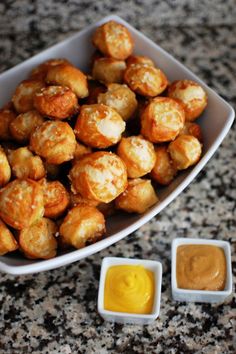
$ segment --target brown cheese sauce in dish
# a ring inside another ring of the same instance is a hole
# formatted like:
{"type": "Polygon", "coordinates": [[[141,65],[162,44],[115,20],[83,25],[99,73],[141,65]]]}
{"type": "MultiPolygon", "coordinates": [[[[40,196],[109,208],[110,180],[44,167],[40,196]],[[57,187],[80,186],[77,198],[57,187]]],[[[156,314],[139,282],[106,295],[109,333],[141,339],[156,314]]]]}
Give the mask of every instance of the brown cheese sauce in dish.
{"type": "Polygon", "coordinates": [[[226,260],[224,250],[218,246],[193,244],[191,245],[182,245],[177,248],[176,273],[177,283],[178,288],[194,290],[198,290],[219,291],[224,289],[226,278],[226,260]]]}

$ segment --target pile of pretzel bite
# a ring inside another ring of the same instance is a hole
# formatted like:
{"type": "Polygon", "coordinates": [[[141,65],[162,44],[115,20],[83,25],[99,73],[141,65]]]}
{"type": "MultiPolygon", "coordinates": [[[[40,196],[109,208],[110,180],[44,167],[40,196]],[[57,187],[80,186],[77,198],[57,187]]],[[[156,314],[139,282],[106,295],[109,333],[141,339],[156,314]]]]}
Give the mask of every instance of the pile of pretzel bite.
{"type": "Polygon", "coordinates": [[[10,102],[0,110],[0,256],[19,249],[29,259],[48,259],[56,256],[58,249],[66,250],[72,247],[79,249],[102,238],[105,234],[105,218],[120,210],[132,213],[142,213],[158,202],[156,187],[170,184],[179,171],[186,169],[198,162],[202,152],[202,140],[201,127],[194,121],[201,115],[207,104],[207,95],[201,86],[195,82],[187,80],[180,80],[170,83],[163,71],[156,66],[151,58],[133,54],[134,42],[127,28],[114,21],[110,21],[97,28],[93,35],[92,40],[96,50],[91,60],[91,73],[86,75],[66,59],[51,59],[34,68],[28,77],[17,86],[10,102]]]}

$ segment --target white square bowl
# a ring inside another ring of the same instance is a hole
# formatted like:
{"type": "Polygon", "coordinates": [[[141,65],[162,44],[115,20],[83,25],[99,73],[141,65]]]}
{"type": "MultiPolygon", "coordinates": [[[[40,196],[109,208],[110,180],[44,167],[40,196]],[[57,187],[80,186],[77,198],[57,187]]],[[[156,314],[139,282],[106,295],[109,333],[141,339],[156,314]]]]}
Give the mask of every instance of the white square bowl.
{"type": "Polygon", "coordinates": [[[91,41],[91,37],[96,27],[110,20],[114,20],[123,24],[130,30],[135,42],[135,52],[139,54],[150,56],[154,61],[165,73],[170,81],[181,79],[189,79],[194,80],[201,84],[208,94],[208,106],[199,121],[203,132],[204,144],[203,154],[201,159],[196,166],[186,171],[179,174],[169,186],[158,191],[159,203],[155,205],[143,215],[132,215],[121,213],[108,219],[107,224],[107,237],[96,243],[81,249],[59,254],[57,257],[47,260],[28,260],[16,255],[7,255],[0,257],[0,270],[12,274],[24,274],[38,272],[51,269],[74,262],[91,255],[113,244],[133,232],[147,222],[162,210],[187,187],[215,152],[229,130],[234,118],[234,111],[230,105],[205,84],[189,70],[160,47],[131,26],[126,22],[117,16],[112,15],[104,18],[103,20],[89,26],[85,29],[69,38],[31,58],[0,75],[0,86],[5,88],[0,93],[0,106],[6,103],[11,97],[17,84],[24,79],[33,68],[42,62],[50,58],[56,58],[61,57],[67,58],[75,65],[86,72],[89,66],[89,59],[94,50],[91,41]]]}
{"type": "Polygon", "coordinates": [[[162,264],[157,261],[137,259],[124,258],[114,257],[105,257],[102,263],[100,277],[98,299],[98,311],[105,321],[106,320],[112,322],[124,323],[135,324],[143,325],[152,323],[159,315],[160,309],[161,295],[162,273],[162,264]],[[111,266],[115,266],[117,265],[141,265],[154,273],[154,280],[155,284],[154,289],[154,301],[152,310],[152,314],[136,314],[130,313],[109,311],[104,309],[104,294],[105,284],[107,271],[111,266]]]}
{"type": "Polygon", "coordinates": [[[229,242],[218,240],[195,239],[177,238],[172,241],[171,260],[171,279],[172,295],[173,299],[177,301],[196,302],[214,303],[223,302],[232,292],[232,276],[231,257],[231,253],[230,246],[229,242]],[[225,254],[226,262],[226,282],[224,290],[220,291],[192,290],[178,288],[177,284],[176,273],[176,262],[177,248],[181,245],[191,245],[211,245],[219,247],[223,249],[225,254]]]}

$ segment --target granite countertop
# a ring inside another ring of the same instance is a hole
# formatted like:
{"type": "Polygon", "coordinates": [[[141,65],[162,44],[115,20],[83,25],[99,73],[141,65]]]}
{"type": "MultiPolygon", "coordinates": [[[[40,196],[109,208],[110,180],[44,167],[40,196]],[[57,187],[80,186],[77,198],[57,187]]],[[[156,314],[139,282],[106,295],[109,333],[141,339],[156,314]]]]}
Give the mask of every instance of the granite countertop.
{"type": "MultiPolygon", "coordinates": [[[[137,231],[118,243],[93,256],[68,266],[39,274],[18,277],[1,274],[0,306],[1,310],[0,333],[0,353],[9,354],[29,353],[42,354],[57,354],[84,353],[88,354],[123,353],[129,354],[140,353],[206,353],[227,354],[236,352],[236,306],[235,295],[231,295],[225,303],[215,305],[191,303],[178,303],[172,300],[170,289],[170,243],[174,237],[198,237],[228,240],[232,245],[234,284],[236,273],[236,217],[235,212],[236,190],[236,138],[234,125],[218,151],[204,169],[187,189],[159,215],[137,231]],[[100,318],[97,312],[97,294],[101,260],[108,255],[160,260],[163,265],[163,282],[160,317],[151,325],[145,327],[107,323],[100,318]]],[[[236,104],[236,5],[234,0],[196,1],[183,0],[175,1],[140,0],[100,1],[64,1],[8,0],[0,3],[0,72],[5,70],[110,13],[117,13],[185,64],[235,107],[236,104]]]]}

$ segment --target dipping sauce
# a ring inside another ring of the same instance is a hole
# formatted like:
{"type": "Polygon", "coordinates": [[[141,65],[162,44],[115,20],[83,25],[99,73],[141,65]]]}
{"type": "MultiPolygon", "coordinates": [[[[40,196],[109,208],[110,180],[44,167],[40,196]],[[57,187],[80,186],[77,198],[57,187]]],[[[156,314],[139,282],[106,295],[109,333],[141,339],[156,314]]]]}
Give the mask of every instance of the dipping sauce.
{"type": "Polygon", "coordinates": [[[154,284],[155,284],[153,272],[140,265],[119,265],[115,266],[111,266],[107,271],[105,283],[104,300],[104,309],[109,311],[122,312],[141,314],[150,314],[152,311],[154,296],[154,284]]]}
{"type": "Polygon", "coordinates": [[[194,244],[190,245],[186,245],[178,246],[177,251],[176,270],[177,284],[178,288],[196,290],[203,290],[216,291],[223,290],[225,286],[226,276],[226,262],[224,250],[219,247],[211,245],[205,245],[194,244]]]}

